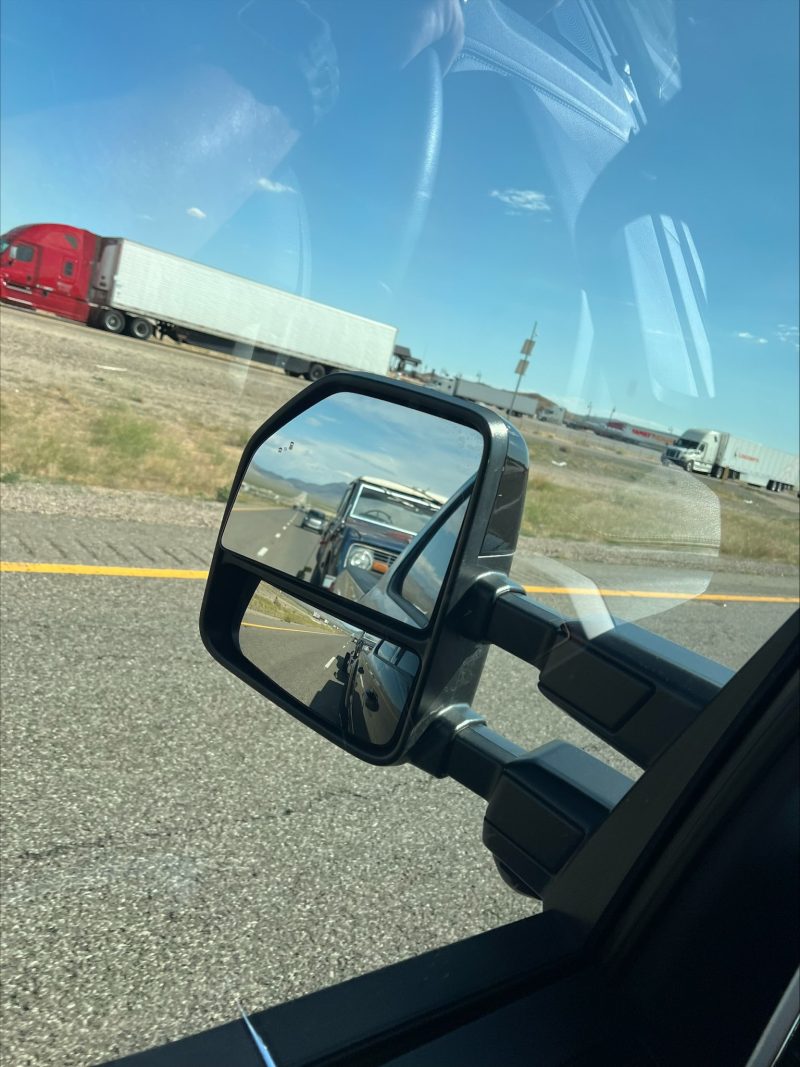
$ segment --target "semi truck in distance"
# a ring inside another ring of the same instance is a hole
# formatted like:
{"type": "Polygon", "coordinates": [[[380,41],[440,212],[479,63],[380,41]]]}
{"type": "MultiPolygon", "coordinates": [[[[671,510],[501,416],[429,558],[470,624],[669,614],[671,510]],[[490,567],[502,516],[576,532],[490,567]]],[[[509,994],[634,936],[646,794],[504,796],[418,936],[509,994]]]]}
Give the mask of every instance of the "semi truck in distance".
{"type": "Polygon", "coordinates": [[[626,442],[661,452],[665,446],[671,446],[675,440],[674,435],[666,434],[646,427],[634,425],[619,420],[607,419],[604,424],[594,429],[595,434],[626,442]]]}
{"type": "Polygon", "coordinates": [[[72,226],[44,223],[17,227],[0,237],[0,299],[8,304],[47,312],[117,334],[124,333],[145,341],[155,335],[227,353],[243,355],[283,368],[288,375],[316,380],[333,370],[342,369],[388,374],[395,345],[396,328],[125,239],[103,237],[72,226]]]}
{"type": "Polygon", "coordinates": [[[457,377],[431,376],[427,383],[429,388],[457,397],[495,408],[505,412],[513,407],[511,414],[515,416],[527,415],[532,416],[536,415],[539,402],[536,398],[520,393],[515,396],[511,390],[499,389],[482,382],[457,377]]]}
{"type": "Polygon", "coordinates": [[[663,451],[662,464],[679,466],[687,471],[707,474],[713,477],[738,480],[773,491],[796,489],[800,480],[800,461],[798,457],[725,432],[709,429],[687,429],[678,440],[663,451]]]}

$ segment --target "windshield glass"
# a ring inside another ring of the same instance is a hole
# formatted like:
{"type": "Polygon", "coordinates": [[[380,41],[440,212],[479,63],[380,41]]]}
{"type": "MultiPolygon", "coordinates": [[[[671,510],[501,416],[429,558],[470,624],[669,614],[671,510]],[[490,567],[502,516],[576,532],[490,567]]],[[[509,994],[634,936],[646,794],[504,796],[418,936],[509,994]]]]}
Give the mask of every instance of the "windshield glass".
{"type": "MultiPolygon", "coordinates": [[[[798,0],[125,0],[4,2],[0,40],[0,231],[30,258],[0,265],[2,580],[3,1000],[3,1047],[10,1064],[95,1063],[230,1020],[236,1000],[260,1008],[530,914],[531,905],[495,881],[474,820],[484,809],[445,782],[447,804],[410,767],[376,772],[327,745],[214,664],[196,635],[204,582],[243,449],[257,429],[310,384],[342,371],[409,383],[444,402],[482,405],[512,422],[529,446],[530,467],[511,579],[532,601],[581,626],[592,641],[626,622],[736,670],[798,609],[799,436],[798,0]],[[700,458],[665,454],[672,441],[693,449],[700,427],[720,437],[700,458]]],[[[482,451],[456,440],[451,471],[413,404],[365,421],[341,399],[333,425],[310,408],[242,497],[244,524],[260,533],[251,558],[325,585],[332,528],[301,528],[309,507],[343,518],[347,493],[364,478],[444,495],[477,471],[482,451]]],[[[530,665],[492,649],[473,706],[526,751],[560,736],[637,773],[541,696],[530,665]]],[[[364,489],[353,514],[398,547],[427,523],[437,506],[364,489]]],[[[303,618],[283,604],[246,631],[276,649],[285,677],[305,677],[308,666],[294,641],[303,618]]],[[[445,554],[408,575],[406,593],[424,612],[434,602],[445,554]]],[[[330,673],[348,650],[312,618],[310,639],[330,673]]]]}
{"type": "Polygon", "coordinates": [[[438,509],[437,505],[365,485],[359,489],[357,498],[350,513],[353,518],[362,519],[396,530],[412,534],[418,533],[438,509]]]}
{"type": "Polygon", "coordinates": [[[682,437],[675,442],[676,446],[691,449],[698,448],[700,444],[699,440],[682,437]]]}

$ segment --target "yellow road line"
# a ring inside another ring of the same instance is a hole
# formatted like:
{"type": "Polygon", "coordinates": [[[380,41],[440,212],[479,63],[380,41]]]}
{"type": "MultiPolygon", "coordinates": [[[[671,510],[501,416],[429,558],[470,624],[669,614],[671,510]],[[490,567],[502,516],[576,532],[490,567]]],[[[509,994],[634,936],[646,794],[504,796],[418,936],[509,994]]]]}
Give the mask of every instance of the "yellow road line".
{"type": "Polygon", "coordinates": [[[0,561],[0,572],[21,573],[88,575],[146,578],[204,580],[208,577],[208,570],[198,570],[88,565],[27,562],[10,562],[0,561]]]}
{"type": "Polygon", "coordinates": [[[308,634],[320,636],[329,636],[341,638],[341,634],[318,630],[312,630],[302,629],[292,626],[278,626],[248,622],[242,622],[241,626],[266,630],[308,634]]]}
{"type": "Polygon", "coordinates": [[[774,603],[800,604],[800,598],[796,597],[714,594],[707,593],[695,594],[679,592],[636,590],[598,589],[527,585],[523,587],[527,593],[566,596],[593,596],[600,595],[604,597],[679,600],[693,600],[723,602],[774,603]]]}
{"type": "MultiPolygon", "coordinates": [[[[591,589],[580,587],[525,585],[524,590],[530,594],[542,594],[558,596],[601,596],[609,598],[625,598],[679,600],[693,600],[721,602],[800,604],[800,598],[796,597],[706,593],[694,594],[676,591],[650,590],[591,589]]],[[[16,573],[64,574],[166,579],[205,580],[209,573],[205,570],[130,567],[30,562],[16,562],[0,561],[0,572],[16,573]]]]}

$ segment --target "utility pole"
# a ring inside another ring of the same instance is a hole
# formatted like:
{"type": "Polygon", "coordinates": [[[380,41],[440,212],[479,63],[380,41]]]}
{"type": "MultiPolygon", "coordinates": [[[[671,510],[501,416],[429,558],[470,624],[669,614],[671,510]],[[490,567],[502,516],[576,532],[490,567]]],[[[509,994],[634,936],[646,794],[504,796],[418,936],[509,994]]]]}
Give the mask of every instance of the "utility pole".
{"type": "Polygon", "coordinates": [[[517,381],[513,395],[511,404],[507,413],[510,417],[514,409],[522,378],[529,366],[529,358],[535,345],[538,325],[538,321],[535,322],[529,337],[525,339],[521,347],[521,354],[523,358],[519,360],[516,367],[517,381]]]}

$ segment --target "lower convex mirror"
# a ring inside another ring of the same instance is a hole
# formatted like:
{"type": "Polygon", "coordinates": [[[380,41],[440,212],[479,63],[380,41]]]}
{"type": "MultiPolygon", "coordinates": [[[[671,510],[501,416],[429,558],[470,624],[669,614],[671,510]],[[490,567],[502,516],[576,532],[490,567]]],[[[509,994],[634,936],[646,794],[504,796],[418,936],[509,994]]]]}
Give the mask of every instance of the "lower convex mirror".
{"type": "Polygon", "coordinates": [[[278,428],[255,451],[242,478],[222,536],[223,547],[309,584],[352,599],[352,579],[356,580],[360,597],[390,569],[396,560],[462,485],[475,478],[483,459],[484,441],[480,431],[426,412],[373,397],[343,392],[322,399],[278,428]],[[345,571],[351,574],[343,590],[345,571]]]}
{"type": "Polygon", "coordinates": [[[420,666],[416,653],[348,624],[326,612],[320,611],[262,581],[250,601],[240,626],[239,643],[244,658],[306,708],[324,726],[341,734],[342,739],[369,748],[381,748],[391,743],[398,729],[420,666]]]}

